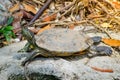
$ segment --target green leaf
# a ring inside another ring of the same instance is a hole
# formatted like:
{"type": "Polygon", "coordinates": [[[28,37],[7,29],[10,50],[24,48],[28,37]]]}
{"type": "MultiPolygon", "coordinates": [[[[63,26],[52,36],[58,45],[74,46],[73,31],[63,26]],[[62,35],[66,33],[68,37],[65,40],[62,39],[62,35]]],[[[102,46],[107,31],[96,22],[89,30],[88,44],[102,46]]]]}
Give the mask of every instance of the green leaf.
{"type": "Polygon", "coordinates": [[[15,38],[16,37],[13,31],[12,32],[12,37],[15,38]]]}
{"type": "Polygon", "coordinates": [[[13,26],[6,26],[4,30],[6,31],[10,31],[13,30],[13,26]]]}
{"type": "Polygon", "coordinates": [[[8,33],[7,33],[5,30],[3,34],[5,38],[7,41],[10,41],[10,37],[8,33]]]}
{"type": "Polygon", "coordinates": [[[4,33],[4,31],[5,27],[1,27],[3,28],[0,28],[0,33],[4,33]]]}
{"type": "Polygon", "coordinates": [[[3,34],[7,41],[10,41],[11,37],[12,39],[12,33],[14,32],[10,31],[4,31],[4,33],[3,34]]]}
{"type": "Polygon", "coordinates": [[[14,18],[12,17],[10,17],[7,22],[7,25],[10,25],[12,23],[14,18]]]}
{"type": "Polygon", "coordinates": [[[6,41],[8,41],[9,42],[11,38],[9,35],[6,35],[5,37],[6,41]]]}
{"type": "Polygon", "coordinates": [[[0,33],[3,33],[3,30],[1,28],[0,33]]]}

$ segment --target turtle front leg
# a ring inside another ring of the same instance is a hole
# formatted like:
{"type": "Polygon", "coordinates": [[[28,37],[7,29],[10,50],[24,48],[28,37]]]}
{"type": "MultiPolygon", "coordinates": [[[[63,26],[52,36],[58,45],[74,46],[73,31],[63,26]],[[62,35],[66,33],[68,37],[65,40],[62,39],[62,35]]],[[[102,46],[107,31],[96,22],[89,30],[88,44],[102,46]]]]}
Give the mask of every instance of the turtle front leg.
{"type": "Polygon", "coordinates": [[[30,43],[26,43],[24,47],[17,52],[26,52],[31,50],[32,48],[31,49],[31,44],[30,43]]]}
{"type": "Polygon", "coordinates": [[[97,56],[100,55],[100,56],[105,55],[110,56],[112,53],[112,49],[110,47],[104,46],[91,46],[89,51],[90,51],[91,54],[88,54],[89,57],[97,56]]]}
{"type": "Polygon", "coordinates": [[[31,61],[31,59],[32,61],[34,57],[35,59],[35,57],[38,52],[35,50],[34,51],[27,55],[26,59],[20,64],[23,66],[25,66],[26,63],[31,61]]]}

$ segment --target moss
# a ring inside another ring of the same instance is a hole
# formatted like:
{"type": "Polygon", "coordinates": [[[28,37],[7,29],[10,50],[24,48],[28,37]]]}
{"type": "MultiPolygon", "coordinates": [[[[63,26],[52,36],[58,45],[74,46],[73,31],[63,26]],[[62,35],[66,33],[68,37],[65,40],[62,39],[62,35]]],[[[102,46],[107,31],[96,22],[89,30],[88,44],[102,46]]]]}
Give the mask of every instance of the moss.
{"type": "Polygon", "coordinates": [[[7,79],[10,80],[26,80],[26,78],[22,75],[12,75],[7,79]]]}

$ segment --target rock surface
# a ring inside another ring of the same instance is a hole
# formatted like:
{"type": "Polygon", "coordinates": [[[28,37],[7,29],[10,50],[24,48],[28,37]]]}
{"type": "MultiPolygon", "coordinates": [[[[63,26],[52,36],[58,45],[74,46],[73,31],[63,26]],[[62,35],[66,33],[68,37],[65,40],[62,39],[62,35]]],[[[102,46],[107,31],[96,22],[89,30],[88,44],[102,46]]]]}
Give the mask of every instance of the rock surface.
{"type": "Polygon", "coordinates": [[[12,3],[8,0],[0,0],[0,25],[4,25],[6,23],[8,16],[10,16],[9,12],[8,14],[8,9],[11,5],[12,3]]]}
{"type": "Polygon", "coordinates": [[[28,79],[33,80],[119,80],[120,78],[120,57],[112,55],[111,57],[106,56],[96,57],[89,59],[87,57],[83,56],[72,57],[66,58],[57,58],[59,57],[53,58],[47,58],[41,57],[37,58],[33,61],[26,65],[28,66],[22,68],[21,63],[25,58],[20,59],[16,56],[18,56],[21,54],[27,54],[25,53],[17,53],[17,51],[23,47],[26,42],[27,41],[23,41],[23,42],[13,44],[0,49],[0,80],[26,80],[28,79]],[[103,72],[97,71],[91,68],[91,67],[95,67],[105,69],[111,69],[114,71],[111,73],[107,72],[103,72]],[[28,78],[26,79],[24,78],[28,78]]]}

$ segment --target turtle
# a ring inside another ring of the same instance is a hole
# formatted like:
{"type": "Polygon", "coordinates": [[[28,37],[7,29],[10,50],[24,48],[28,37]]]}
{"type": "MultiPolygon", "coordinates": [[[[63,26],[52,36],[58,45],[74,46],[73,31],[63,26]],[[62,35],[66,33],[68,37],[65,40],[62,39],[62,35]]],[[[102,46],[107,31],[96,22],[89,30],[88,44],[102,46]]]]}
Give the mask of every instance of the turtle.
{"type": "Polygon", "coordinates": [[[23,35],[27,40],[28,42],[23,49],[26,50],[31,47],[29,46],[32,45],[34,49],[33,50],[26,58],[22,63],[23,66],[28,62],[32,60],[34,58],[39,55],[46,57],[51,57],[55,56],[62,57],[75,55],[75,53],[79,53],[78,52],[82,54],[83,52],[90,51],[95,51],[97,54],[110,55],[112,54],[112,49],[110,47],[106,46],[97,46],[95,45],[101,42],[101,38],[100,36],[90,37],[86,35],[86,34],[81,31],[74,30],[63,28],[55,28],[46,30],[39,34],[35,35],[26,27],[25,27],[22,29],[23,35]]]}

